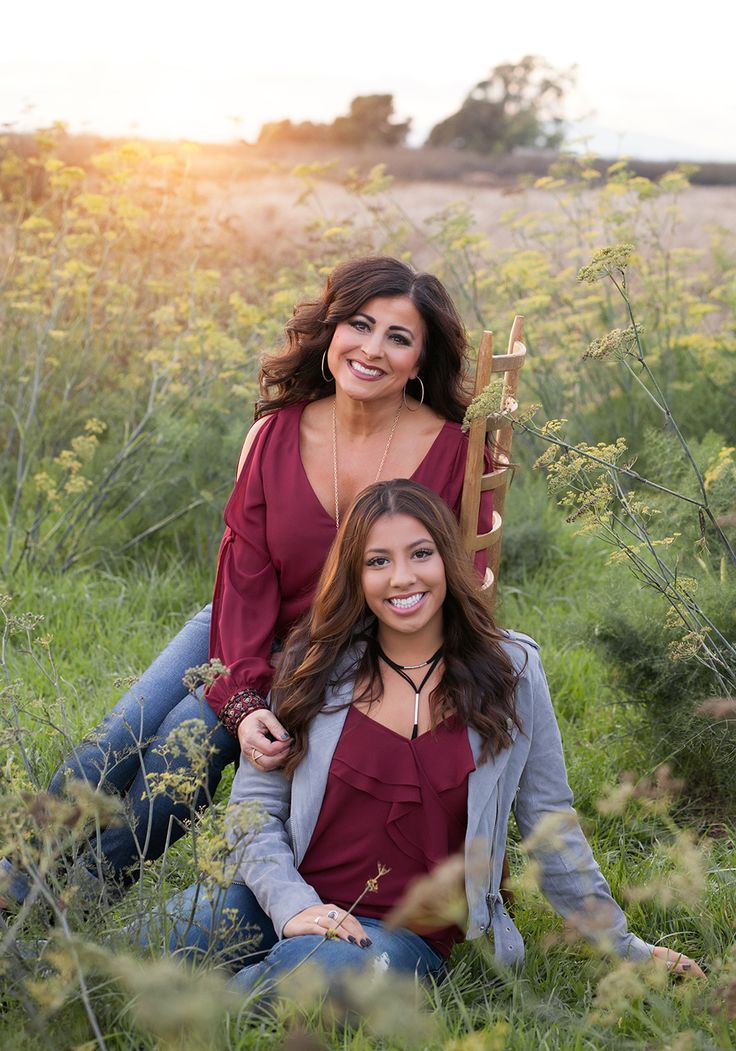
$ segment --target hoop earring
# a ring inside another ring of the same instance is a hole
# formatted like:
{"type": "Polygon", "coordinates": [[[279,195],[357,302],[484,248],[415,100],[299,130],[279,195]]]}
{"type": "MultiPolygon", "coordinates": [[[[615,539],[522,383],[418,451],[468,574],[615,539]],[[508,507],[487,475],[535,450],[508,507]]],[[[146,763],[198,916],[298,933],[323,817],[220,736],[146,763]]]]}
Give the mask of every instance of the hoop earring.
{"type": "Polygon", "coordinates": [[[323,353],[321,361],[321,372],[323,380],[327,383],[331,382],[335,378],[331,375],[327,375],[325,367],[326,363],[327,355],[327,349],[323,353]]]}
{"type": "MultiPolygon", "coordinates": [[[[420,376],[414,377],[421,387],[421,397],[419,401],[419,407],[424,403],[425,395],[425,387],[420,376]]],[[[413,409],[409,407],[406,398],[406,387],[408,384],[408,380],[403,389],[402,394],[403,403],[409,412],[415,412],[419,409],[413,409]]]]}

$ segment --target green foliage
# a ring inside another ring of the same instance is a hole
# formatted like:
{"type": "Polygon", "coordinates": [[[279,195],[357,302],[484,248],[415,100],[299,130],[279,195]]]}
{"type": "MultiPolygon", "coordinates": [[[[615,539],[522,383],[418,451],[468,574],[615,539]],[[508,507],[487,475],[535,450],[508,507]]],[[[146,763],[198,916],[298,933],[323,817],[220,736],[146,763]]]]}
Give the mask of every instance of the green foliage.
{"type": "Polygon", "coordinates": [[[557,149],[563,141],[562,119],[559,113],[560,104],[572,79],[572,73],[556,71],[539,57],[527,55],[516,63],[504,63],[495,67],[486,78],[473,87],[457,112],[432,128],[428,140],[430,146],[451,146],[483,153],[504,154],[518,147],[557,149]]]}
{"type": "Polygon", "coordinates": [[[224,450],[230,472],[255,390],[251,346],[271,330],[267,314],[247,302],[244,282],[236,294],[205,255],[205,225],[192,214],[194,191],[187,177],[187,154],[183,146],[176,156],[151,156],[148,149],[135,143],[95,158],[94,174],[65,165],[55,157],[53,138],[40,140],[36,154],[23,159],[8,153],[1,162],[3,246],[3,279],[0,283],[0,376],[3,443],[0,453],[0,488],[5,529],[2,564],[6,573],[24,559],[62,568],[125,546],[196,508],[209,510],[210,533],[227,488],[214,449],[224,450]],[[242,404],[241,420],[234,428],[232,407],[242,404]]]}
{"type": "MultiPolygon", "coordinates": [[[[669,762],[678,776],[686,780],[688,802],[708,820],[716,820],[725,815],[733,815],[736,796],[736,725],[732,720],[711,718],[702,704],[720,691],[712,671],[698,658],[697,644],[683,644],[682,630],[674,618],[663,612],[661,600],[655,593],[632,589],[610,580],[607,593],[600,593],[586,610],[586,620],[578,625],[592,644],[603,652],[612,665],[614,688],[618,688],[645,713],[647,727],[643,727],[654,762],[669,762]]],[[[699,584],[699,601],[707,605],[715,621],[727,638],[736,635],[736,622],[730,592],[713,580],[699,584]]]]}
{"type": "MultiPolygon", "coordinates": [[[[295,973],[287,1003],[253,1018],[240,1014],[221,967],[192,969],[154,951],[142,954],[135,946],[137,924],[177,888],[202,872],[214,894],[222,863],[218,816],[192,827],[191,836],[159,864],[147,866],[144,882],[121,902],[81,908],[63,880],[49,874],[44,885],[56,891],[47,906],[9,914],[20,956],[8,953],[0,983],[6,1003],[0,1034],[10,1044],[36,1051],[51,1045],[59,1051],[82,1047],[236,1050],[282,1047],[289,1032],[292,1047],[339,1046],[356,1051],[378,1046],[422,1046],[437,1051],[474,1051],[478,1048],[632,1048],[648,1041],[673,1046],[686,1029],[696,1034],[693,1047],[726,1048],[735,1046],[725,1007],[736,973],[728,954],[736,912],[730,843],[726,837],[688,844],[668,817],[663,793],[671,782],[653,779],[614,786],[617,772],[641,760],[637,709],[626,709],[626,733],[621,733],[621,708],[611,702],[611,668],[585,646],[567,595],[589,595],[601,577],[602,553],[598,542],[576,540],[560,522],[560,552],[523,577],[505,598],[505,621],[529,630],[540,643],[560,722],[578,807],[612,890],[627,905],[632,925],[645,939],[660,937],[707,961],[711,977],[707,985],[671,984],[663,972],[612,964],[581,948],[573,931],[563,931],[529,881],[520,880],[515,917],[527,941],[529,958],[522,974],[499,973],[484,944],[456,948],[449,980],[422,993],[411,982],[348,987],[354,1027],[346,1030],[321,999],[321,984],[311,975],[295,973]],[[648,895],[660,886],[699,889],[686,901],[664,902],[648,895]],[[595,806],[604,795],[603,814],[595,806]]],[[[109,653],[120,650],[126,609],[134,608],[139,619],[138,666],[145,666],[160,640],[144,645],[145,634],[160,636],[160,610],[181,603],[187,588],[172,565],[144,584],[139,580],[112,596],[112,582],[91,571],[67,575],[45,621],[35,624],[22,612],[45,594],[46,578],[36,571],[26,573],[22,590],[9,609],[29,626],[30,637],[14,634],[4,649],[11,679],[33,675],[32,651],[46,661],[40,640],[50,633],[65,641],[64,658],[55,660],[65,691],[86,694],[93,711],[108,708],[109,653]],[[65,632],[87,591],[86,617],[97,626],[94,638],[65,632]],[[92,674],[83,687],[75,674],[86,667],[92,674]]],[[[105,801],[92,793],[49,814],[34,794],[24,802],[20,793],[31,788],[18,763],[20,737],[2,739],[4,850],[33,825],[34,837],[23,838],[24,851],[73,846],[84,814],[105,801]]],[[[26,743],[58,756],[59,742],[47,723],[28,724],[26,743]]],[[[38,714],[54,709],[53,685],[37,677],[38,714]]],[[[533,513],[534,500],[522,497],[517,518],[533,513]]],[[[517,877],[522,874],[522,854],[515,846],[511,854],[517,877]]]]}
{"type": "Polygon", "coordinates": [[[707,433],[700,442],[687,441],[649,359],[630,296],[628,268],[635,250],[630,243],[596,251],[591,263],[579,271],[580,282],[611,281],[623,300],[631,323],[625,333],[618,329],[591,344],[587,356],[600,360],[612,354],[662,416],[667,431],[647,433],[642,461],[651,471],[649,478],[636,469],[623,437],[610,444],[569,443],[560,437],[561,421],[551,421],[540,429],[526,423],[524,428],[549,444],[537,465],[547,470],[550,488],[581,531],[598,533],[615,550],[611,560],[628,563],[638,580],[661,597],[656,609],[641,597],[628,617],[617,602],[597,628],[598,637],[619,657],[625,683],[646,706],[656,737],[654,753],[659,759],[675,757],[676,768],[689,780],[691,798],[706,798],[711,809],[717,796],[719,813],[731,812],[736,738],[728,721],[707,720],[709,695],[728,708],[736,696],[736,627],[731,598],[736,562],[736,551],[723,526],[736,494],[736,459],[717,434],[707,433]]]}

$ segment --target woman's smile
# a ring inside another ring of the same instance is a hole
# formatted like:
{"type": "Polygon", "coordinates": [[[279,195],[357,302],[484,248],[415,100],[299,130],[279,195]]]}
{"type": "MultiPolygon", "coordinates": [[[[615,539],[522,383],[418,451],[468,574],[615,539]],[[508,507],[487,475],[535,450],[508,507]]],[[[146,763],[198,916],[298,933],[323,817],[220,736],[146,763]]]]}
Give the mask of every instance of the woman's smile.
{"type": "Polygon", "coordinates": [[[396,611],[403,615],[415,612],[426,596],[427,592],[423,591],[404,596],[394,596],[385,601],[396,611]]]}
{"type": "Polygon", "coordinates": [[[386,373],[381,369],[375,366],[369,366],[355,359],[348,359],[348,366],[352,372],[362,379],[370,380],[376,380],[382,378],[386,373]]]}

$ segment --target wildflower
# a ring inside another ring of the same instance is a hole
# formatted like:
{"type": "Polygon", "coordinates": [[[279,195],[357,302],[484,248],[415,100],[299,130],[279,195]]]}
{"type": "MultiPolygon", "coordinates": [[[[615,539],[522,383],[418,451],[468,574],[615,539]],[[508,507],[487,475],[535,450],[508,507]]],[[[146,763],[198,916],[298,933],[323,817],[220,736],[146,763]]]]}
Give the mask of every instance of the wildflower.
{"type": "Polygon", "coordinates": [[[611,901],[602,907],[598,901],[585,902],[583,909],[569,915],[566,919],[565,928],[565,940],[571,943],[582,939],[596,946],[600,952],[609,955],[613,952],[610,932],[615,922],[615,907],[611,901]]]}
{"type": "Polygon", "coordinates": [[[577,280],[588,283],[593,283],[604,277],[611,275],[612,271],[617,270],[623,275],[635,250],[635,245],[628,243],[620,243],[613,246],[600,249],[594,253],[590,263],[579,270],[577,280]]]}
{"type": "Polygon", "coordinates": [[[577,818],[572,810],[548,812],[539,820],[530,834],[524,841],[523,845],[528,854],[533,855],[555,853],[565,854],[567,846],[565,833],[569,830],[578,826],[577,818]]]}
{"type": "Polygon", "coordinates": [[[629,802],[635,795],[635,786],[633,776],[629,774],[622,774],[619,785],[615,786],[603,797],[596,802],[596,807],[600,813],[607,816],[620,815],[624,812],[629,802]]]}
{"type": "Polygon", "coordinates": [[[364,893],[377,893],[379,881],[382,877],[390,872],[391,869],[379,862],[378,865],[376,876],[368,879],[366,882],[364,893]]]}
{"type": "Polygon", "coordinates": [[[107,430],[107,425],[102,421],[92,416],[91,418],[87,419],[84,425],[85,432],[90,435],[100,435],[107,430]]]}
{"type": "Polygon", "coordinates": [[[477,420],[481,420],[501,412],[502,381],[493,379],[490,384],[479,394],[473,398],[466,410],[462,425],[463,430],[467,431],[472,423],[477,420]]]}
{"type": "Polygon", "coordinates": [[[591,1013],[592,1020],[606,1024],[614,1024],[634,1006],[642,1000],[648,989],[664,988],[668,973],[664,968],[656,966],[653,962],[635,963],[623,960],[617,967],[605,975],[598,984],[595,996],[594,1009],[591,1013]]]}
{"type": "Polygon", "coordinates": [[[558,434],[569,421],[565,418],[560,418],[556,419],[551,419],[545,422],[540,430],[540,434],[542,437],[546,437],[551,434],[554,435],[558,434]]]}
{"type": "Polygon", "coordinates": [[[345,186],[349,193],[365,196],[377,195],[388,190],[394,181],[392,176],[387,174],[385,163],[380,163],[373,166],[366,176],[362,176],[356,168],[352,168],[348,171],[345,186]]]}
{"type": "Polygon", "coordinates": [[[150,961],[106,949],[93,943],[76,940],[72,944],[76,955],[85,971],[108,976],[117,982],[126,992],[131,1013],[139,1026],[158,1037],[162,1045],[172,1049],[192,1048],[209,1038],[227,1011],[238,1011],[241,999],[228,987],[225,977],[218,972],[192,971],[167,958],[150,961]]]}
{"type": "Polygon", "coordinates": [[[696,656],[700,652],[706,637],[706,629],[699,631],[691,631],[686,633],[678,640],[671,643],[669,647],[669,655],[674,661],[688,660],[696,656]]]}
{"type": "Polygon", "coordinates": [[[611,356],[621,360],[628,355],[636,355],[638,334],[643,328],[638,325],[629,327],[623,330],[616,328],[609,332],[606,336],[593,340],[583,355],[583,359],[601,360],[611,356]]]}
{"type": "Polygon", "coordinates": [[[536,470],[544,468],[556,460],[559,450],[556,446],[551,445],[537,458],[532,467],[536,470]]]}
{"type": "Polygon", "coordinates": [[[634,902],[656,900],[659,905],[665,907],[674,904],[681,904],[690,908],[703,898],[707,884],[707,867],[708,855],[704,847],[696,842],[692,834],[687,830],[680,830],[671,844],[657,850],[660,860],[668,867],[666,872],[639,886],[626,888],[625,893],[627,900],[634,902]]]}
{"type": "Polygon", "coordinates": [[[204,664],[187,669],[183,677],[182,682],[189,691],[194,692],[198,687],[201,684],[207,687],[211,686],[220,675],[230,675],[229,669],[216,657],[204,664]]]}
{"type": "Polygon", "coordinates": [[[427,932],[453,924],[463,927],[467,918],[467,903],[465,893],[465,863],[463,855],[457,854],[449,857],[436,866],[431,872],[412,881],[401,899],[392,909],[384,921],[389,929],[407,926],[414,930],[427,932]]]}
{"type": "Polygon", "coordinates": [[[507,1021],[499,1021],[491,1029],[485,1028],[481,1030],[470,1032],[461,1037],[453,1039],[444,1044],[443,1051],[503,1051],[509,1045],[510,1025],[507,1021]]]}

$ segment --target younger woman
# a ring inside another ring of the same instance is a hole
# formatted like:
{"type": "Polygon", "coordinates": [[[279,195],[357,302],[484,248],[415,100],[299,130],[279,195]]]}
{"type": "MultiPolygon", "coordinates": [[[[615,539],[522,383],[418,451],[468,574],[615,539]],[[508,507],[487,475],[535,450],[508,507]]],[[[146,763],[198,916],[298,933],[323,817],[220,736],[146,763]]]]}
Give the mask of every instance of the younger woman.
{"type": "Polygon", "coordinates": [[[381,959],[381,966],[423,975],[439,973],[455,940],[492,935],[496,956],[508,964],[523,958],[523,942],[499,895],[508,817],[513,806],[521,835],[528,838],[541,819],[553,816],[554,834],[536,849],[545,894],[563,917],[584,917],[587,930],[615,952],[632,960],[659,955],[673,970],[702,974],[695,963],[675,951],[652,947],[629,931],[575,818],[558,731],[536,645],[529,637],[496,629],[463,548],[455,520],[445,504],[422,484],[396,479],[365,488],[347,514],[327,560],[310,614],[291,635],[271,695],[273,707],[295,742],[283,770],[259,771],[242,758],[232,789],[231,805],[257,800],[265,810],[266,821],[253,835],[238,836],[236,809],[229,811],[235,881],[214,911],[193,887],[170,904],[171,948],[206,949],[218,932],[223,908],[237,917],[236,933],[256,938],[257,951],[240,959],[235,982],[246,991],[262,981],[267,988],[309,955],[332,977],[381,959]],[[451,854],[472,850],[474,863],[466,865],[467,931],[450,928],[421,933],[406,929],[388,930],[381,921],[413,881],[451,854]],[[373,893],[361,896],[380,865],[388,870],[373,893]]]}

